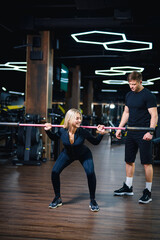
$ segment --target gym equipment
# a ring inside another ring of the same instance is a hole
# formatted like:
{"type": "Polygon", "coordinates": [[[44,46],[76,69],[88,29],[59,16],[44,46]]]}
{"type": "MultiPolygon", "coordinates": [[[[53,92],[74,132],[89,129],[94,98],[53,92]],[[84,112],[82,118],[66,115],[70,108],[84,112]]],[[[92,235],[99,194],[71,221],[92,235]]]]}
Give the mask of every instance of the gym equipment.
{"type": "MultiPolygon", "coordinates": [[[[115,127],[107,126],[109,127],[104,127],[104,129],[113,129],[117,130],[132,131],[153,131],[154,133],[155,129],[156,128],[144,127],[115,127]]],[[[21,123],[5,122],[0,122],[0,126],[2,125],[22,127],[45,127],[45,124],[41,124],[27,123],[21,123]]],[[[81,126],[82,128],[91,129],[95,129],[98,127],[96,126],[81,126]]],[[[63,125],[54,125],[53,123],[52,127],[63,127],[63,125]]]]}
{"type": "MultiPolygon", "coordinates": [[[[25,118],[27,126],[24,126],[18,127],[18,134],[17,153],[17,159],[12,160],[13,163],[17,165],[41,165],[41,163],[43,152],[43,147],[42,140],[40,136],[40,133],[39,128],[38,128],[34,126],[29,126],[29,125],[37,123],[39,123],[41,119],[39,115],[26,114],[25,118]]],[[[14,125],[11,126],[15,126],[15,123],[14,125]]]]}

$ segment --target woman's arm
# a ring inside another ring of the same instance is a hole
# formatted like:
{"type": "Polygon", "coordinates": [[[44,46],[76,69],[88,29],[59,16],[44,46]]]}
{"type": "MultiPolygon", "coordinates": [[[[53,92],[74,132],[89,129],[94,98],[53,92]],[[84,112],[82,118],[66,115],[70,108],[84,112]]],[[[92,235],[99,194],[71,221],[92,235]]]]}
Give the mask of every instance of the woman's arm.
{"type": "Polygon", "coordinates": [[[52,140],[56,140],[57,138],[58,136],[59,138],[59,133],[58,132],[54,133],[51,132],[52,126],[50,123],[46,123],[44,129],[48,137],[52,140]]]}
{"type": "Polygon", "coordinates": [[[97,129],[100,134],[99,134],[95,137],[87,130],[84,129],[85,134],[85,138],[91,143],[94,145],[98,145],[101,141],[103,137],[103,136],[105,133],[105,131],[103,127],[105,126],[101,125],[98,125],[97,129]]]}

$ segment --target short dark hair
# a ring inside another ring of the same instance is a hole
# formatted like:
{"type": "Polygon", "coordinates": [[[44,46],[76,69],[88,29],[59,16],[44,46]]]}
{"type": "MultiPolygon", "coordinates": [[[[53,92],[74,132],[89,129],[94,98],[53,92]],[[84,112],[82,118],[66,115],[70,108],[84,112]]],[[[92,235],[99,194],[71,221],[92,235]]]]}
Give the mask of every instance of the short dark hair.
{"type": "Polygon", "coordinates": [[[135,80],[139,82],[142,80],[142,74],[139,72],[133,71],[133,72],[129,74],[127,79],[129,80],[127,81],[135,80]]]}

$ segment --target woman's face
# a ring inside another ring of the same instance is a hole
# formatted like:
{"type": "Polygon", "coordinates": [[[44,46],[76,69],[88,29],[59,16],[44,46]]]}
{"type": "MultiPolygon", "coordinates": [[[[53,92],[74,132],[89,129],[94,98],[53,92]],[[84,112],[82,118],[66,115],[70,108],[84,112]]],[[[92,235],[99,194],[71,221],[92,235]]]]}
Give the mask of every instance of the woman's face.
{"type": "Polygon", "coordinates": [[[80,127],[81,121],[82,121],[81,116],[79,113],[76,113],[74,117],[71,119],[70,123],[73,127],[78,128],[80,127]]]}

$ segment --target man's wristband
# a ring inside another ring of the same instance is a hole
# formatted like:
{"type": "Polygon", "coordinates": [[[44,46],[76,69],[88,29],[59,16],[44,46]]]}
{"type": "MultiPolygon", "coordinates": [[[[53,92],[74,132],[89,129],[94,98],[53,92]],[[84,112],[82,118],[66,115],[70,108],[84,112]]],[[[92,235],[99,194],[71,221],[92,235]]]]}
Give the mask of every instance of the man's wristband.
{"type": "Polygon", "coordinates": [[[149,133],[152,135],[154,135],[154,132],[150,131],[149,133]]]}

